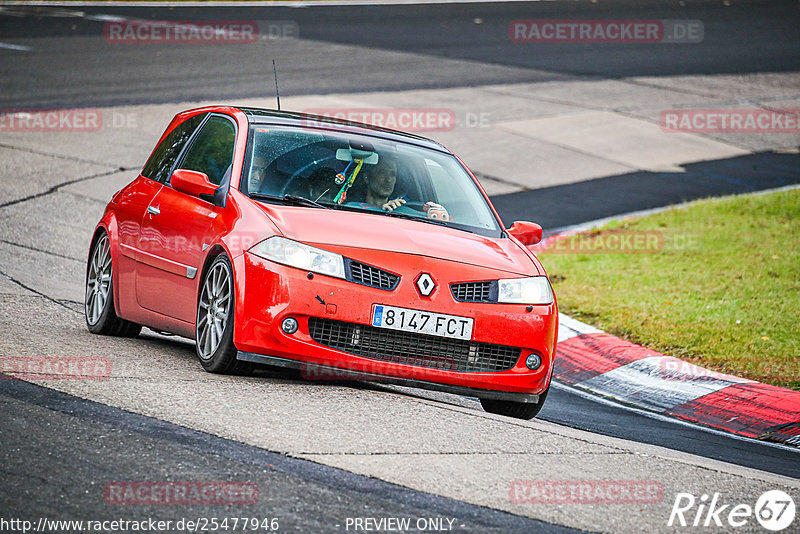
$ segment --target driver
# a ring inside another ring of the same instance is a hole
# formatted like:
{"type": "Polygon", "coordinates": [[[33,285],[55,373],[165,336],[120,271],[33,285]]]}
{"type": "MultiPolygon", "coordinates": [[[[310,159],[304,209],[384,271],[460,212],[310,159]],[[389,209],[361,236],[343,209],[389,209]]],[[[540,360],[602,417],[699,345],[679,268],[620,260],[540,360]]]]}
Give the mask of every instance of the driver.
{"type": "MultiPolygon", "coordinates": [[[[364,199],[366,203],[373,205],[390,212],[406,204],[406,199],[401,197],[390,199],[394,192],[397,179],[397,160],[387,157],[382,157],[376,165],[367,169],[364,175],[367,188],[364,199]]],[[[449,215],[444,207],[434,202],[428,202],[422,208],[428,218],[446,221],[450,220],[449,215]]]]}
{"type": "Polygon", "coordinates": [[[402,198],[389,199],[395,188],[397,176],[397,164],[395,160],[383,156],[376,165],[368,170],[365,174],[367,189],[365,196],[365,202],[381,208],[386,211],[392,211],[406,203],[406,200],[402,198]]]}

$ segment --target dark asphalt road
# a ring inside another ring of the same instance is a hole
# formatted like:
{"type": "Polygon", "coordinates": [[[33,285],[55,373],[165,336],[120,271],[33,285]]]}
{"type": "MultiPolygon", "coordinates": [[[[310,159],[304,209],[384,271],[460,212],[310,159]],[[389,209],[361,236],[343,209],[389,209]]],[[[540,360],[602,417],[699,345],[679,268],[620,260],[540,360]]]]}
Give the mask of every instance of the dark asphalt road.
{"type": "MultiPolygon", "coordinates": [[[[0,518],[38,521],[40,517],[52,520],[171,520],[232,517],[268,519],[278,518],[279,532],[347,532],[347,517],[387,517],[410,518],[414,525],[419,518],[451,518],[453,532],[499,533],[527,532],[562,533],[579,531],[400,487],[389,483],[299,459],[292,458],[83,399],[21,381],[2,379],[0,383],[0,464],[4,482],[0,487],[0,518]],[[142,481],[158,483],[191,481],[199,483],[223,481],[257,486],[256,504],[202,505],[126,504],[106,503],[105,485],[142,481]]],[[[73,529],[50,529],[46,531],[68,532],[73,529]]],[[[249,531],[267,532],[263,527],[249,531]]]]}
{"type": "Polygon", "coordinates": [[[642,171],[492,197],[492,202],[506,225],[516,220],[536,220],[546,231],[617,215],[660,207],[713,196],[748,193],[800,183],[800,153],[762,152],[734,158],[688,164],[681,173],[665,172],[660,173],[642,171]]]}
{"type": "Polygon", "coordinates": [[[314,94],[472,86],[487,84],[590,78],[796,71],[800,68],[800,4],[790,0],[769,2],[740,0],[728,5],[720,1],[697,0],[686,2],[618,1],[592,1],[392,6],[228,8],[116,8],[112,6],[85,9],[85,13],[160,20],[203,20],[288,21],[296,23],[301,39],[260,40],[257,44],[205,45],[127,45],[107,43],[103,37],[104,21],[62,15],[70,9],[39,8],[39,16],[11,17],[17,8],[7,6],[0,17],[0,41],[34,48],[29,52],[0,49],[0,107],[95,106],[273,96],[272,59],[278,60],[281,90],[284,95],[314,94]],[[704,40],[688,48],[683,44],[514,44],[507,35],[510,22],[520,19],[689,19],[703,22],[704,40]]]}
{"type": "Polygon", "coordinates": [[[662,446],[696,455],[796,478],[800,478],[800,452],[749,440],[740,440],[723,436],[677,422],[654,420],[642,414],[585,398],[558,388],[551,388],[547,401],[538,417],[545,420],[614,437],[662,446]]]}
{"type": "MultiPolygon", "coordinates": [[[[471,86],[485,84],[634,76],[800,71],[800,3],[791,1],[738,1],[729,6],[716,1],[695,1],[685,5],[655,1],[557,2],[291,8],[122,8],[107,6],[83,10],[5,7],[0,13],[0,42],[30,46],[32,51],[0,49],[0,109],[134,104],[274,96],[271,59],[278,59],[281,94],[290,95],[471,86]],[[537,18],[672,19],[700,20],[704,27],[704,40],[689,47],[681,44],[515,44],[508,39],[508,26],[512,20],[537,18]],[[229,20],[291,22],[302,39],[265,40],[255,44],[205,45],[108,44],[103,36],[105,20],[90,20],[79,13],[92,17],[110,16],[150,20],[229,20]]],[[[634,173],[492,198],[504,222],[532,218],[548,229],[712,195],[747,192],[796,183],[800,180],[800,154],[762,154],[690,165],[685,173],[634,173]]]]}

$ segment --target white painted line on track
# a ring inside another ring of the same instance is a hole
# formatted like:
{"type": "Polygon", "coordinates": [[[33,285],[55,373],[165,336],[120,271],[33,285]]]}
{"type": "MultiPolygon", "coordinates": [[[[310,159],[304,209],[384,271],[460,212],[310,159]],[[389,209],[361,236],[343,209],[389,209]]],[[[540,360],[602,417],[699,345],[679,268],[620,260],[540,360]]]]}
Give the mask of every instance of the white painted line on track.
{"type": "Polygon", "coordinates": [[[558,341],[559,343],[583,334],[604,333],[603,331],[592,326],[579,321],[563,313],[559,313],[559,322],[558,341]]]}
{"type": "Polygon", "coordinates": [[[641,359],[605,372],[575,385],[583,389],[595,392],[601,396],[614,398],[656,411],[666,411],[738,383],[754,382],[729,375],[711,372],[703,368],[694,366],[695,374],[685,374],[676,370],[685,362],[668,356],[654,356],[641,359]]]}
{"type": "Polygon", "coordinates": [[[100,14],[91,14],[84,17],[88,20],[103,22],[123,22],[131,20],[130,18],[112,15],[100,14]]]}
{"type": "Polygon", "coordinates": [[[20,51],[33,51],[32,47],[22,45],[18,45],[7,43],[0,42],[0,48],[5,49],[20,51]]]}
{"type": "Polygon", "coordinates": [[[800,448],[788,446],[778,443],[763,441],[738,435],[728,432],[696,424],[677,418],[641,409],[584,391],[580,389],[564,384],[553,379],[550,386],[565,391],[590,401],[625,410],[653,419],[663,422],[669,422],[702,431],[712,434],[722,436],[752,444],[756,444],[791,451],[800,454],[800,448]]]}

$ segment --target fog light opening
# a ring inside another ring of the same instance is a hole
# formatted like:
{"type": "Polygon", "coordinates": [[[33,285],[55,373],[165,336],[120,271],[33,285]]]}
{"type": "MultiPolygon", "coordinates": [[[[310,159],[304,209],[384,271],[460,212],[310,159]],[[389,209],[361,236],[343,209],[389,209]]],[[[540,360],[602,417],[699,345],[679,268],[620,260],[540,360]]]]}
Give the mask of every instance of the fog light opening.
{"type": "Polygon", "coordinates": [[[533,353],[528,355],[525,362],[527,367],[531,370],[536,370],[540,367],[542,362],[541,357],[537,354],[533,353]]]}
{"type": "Polygon", "coordinates": [[[287,334],[294,334],[298,329],[299,325],[297,320],[293,317],[289,317],[284,319],[281,326],[282,330],[287,334]]]}

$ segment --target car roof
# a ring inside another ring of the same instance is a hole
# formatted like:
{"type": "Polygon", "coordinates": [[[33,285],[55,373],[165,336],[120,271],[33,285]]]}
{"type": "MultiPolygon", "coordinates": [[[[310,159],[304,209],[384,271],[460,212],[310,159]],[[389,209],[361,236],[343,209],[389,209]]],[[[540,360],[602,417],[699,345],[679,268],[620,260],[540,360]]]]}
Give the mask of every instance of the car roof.
{"type": "Polygon", "coordinates": [[[412,144],[451,154],[449,150],[439,143],[430,139],[412,134],[380,127],[363,123],[325,116],[296,112],[246,107],[236,107],[245,114],[251,124],[272,124],[289,126],[306,127],[318,125],[324,128],[345,133],[353,133],[372,136],[397,142],[412,144]],[[355,133],[347,128],[359,128],[355,133]]]}

